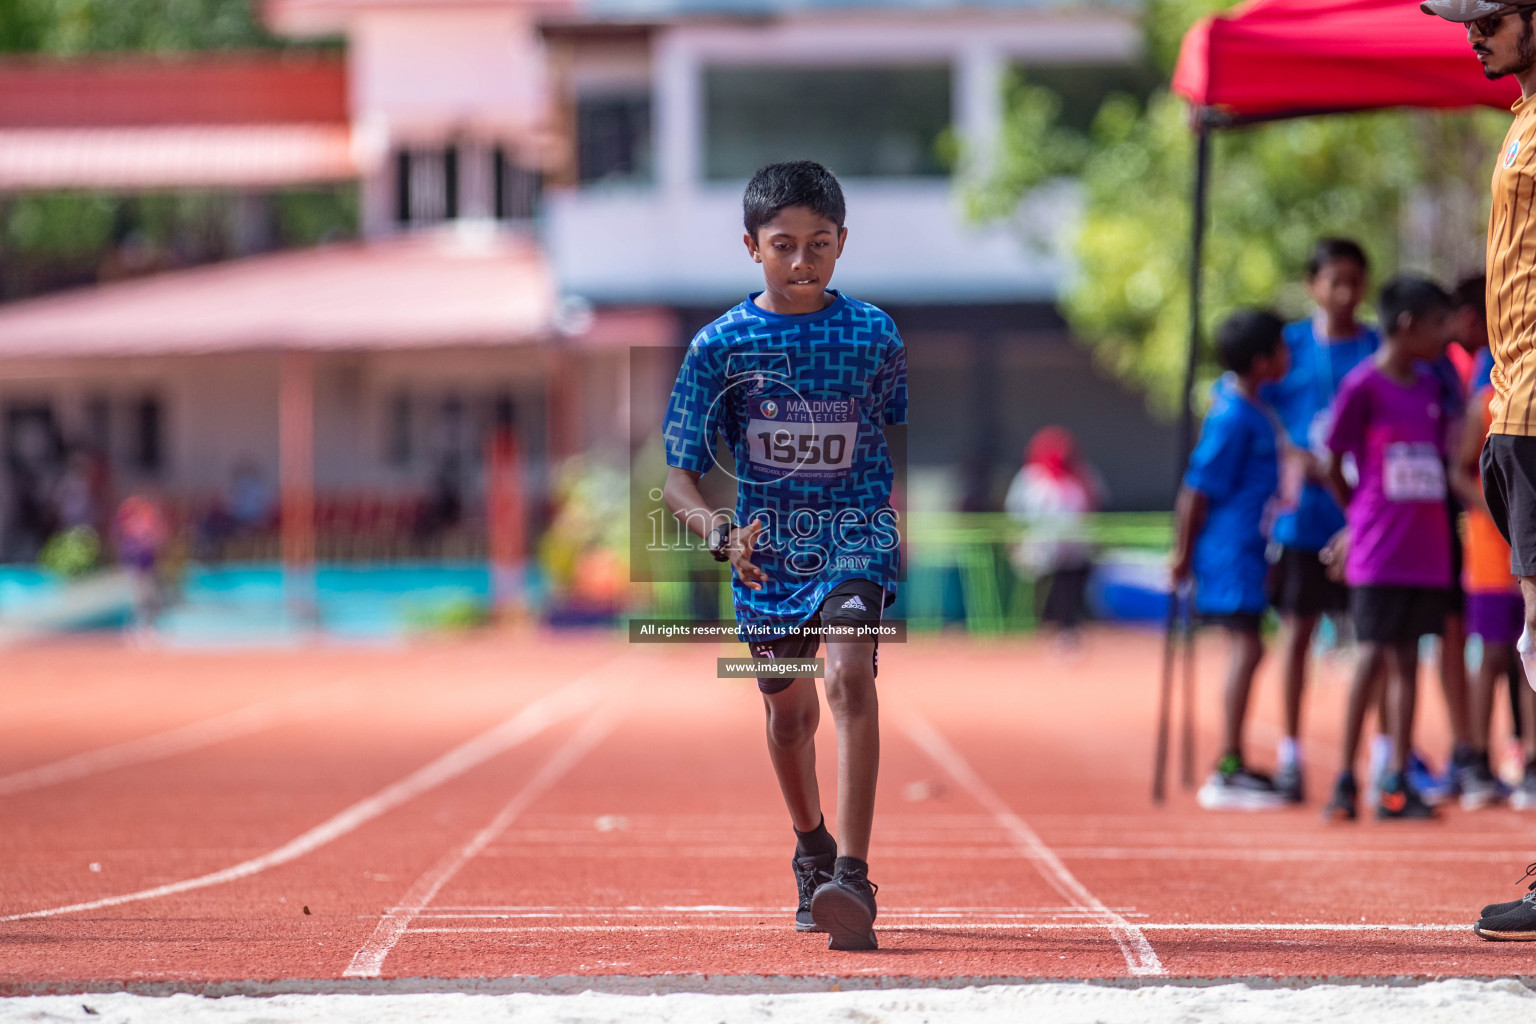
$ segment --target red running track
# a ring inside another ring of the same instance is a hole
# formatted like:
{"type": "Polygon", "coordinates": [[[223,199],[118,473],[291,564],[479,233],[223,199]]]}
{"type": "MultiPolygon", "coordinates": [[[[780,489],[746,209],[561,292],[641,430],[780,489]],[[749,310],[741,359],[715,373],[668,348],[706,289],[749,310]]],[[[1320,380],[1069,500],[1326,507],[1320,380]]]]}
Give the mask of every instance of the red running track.
{"type": "MultiPolygon", "coordinates": [[[[387,984],[368,980],[697,975],[876,977],[885,981],[946,977],[1415,976],[1529,974],[1529,946],[1480,942],[1468,928],[1480,904],[1520,894],[1514,880],[1534,849],[1536,818],[1510,811],[1448,812],[1436,823],[1324,825],[1317,812],[1333,771],[1346,665],[1323,662],[1308,710],[1311,805],[1293,812],[1207,814],[1178,788],[1164,809],[1150,806],[1148,788],[1158,637],[1100,632],[1079,661],[1066,661],[1041,641],[918,641],[886,650],[881,667],[883,758],[871,876],[881,885],[878,953],[829,953],[824,937],[792,931],[791,835],[763,748],[760,704],[752,682],[714,679],[715,646],[630,646],[605,638],[497,637],[392,650],[212,653],[142,652],[99,642],[8,651],[0,739],[0,993],[160,983],[387,984]]],[[[1213,755],[1221,648],[1214,640],[1202,650],[1201,771],[1213,755]]],[[[1273,746],[1278,697],[1273,663],[1262,674],[1251,744],[1261,765],[1273,746]]],[[[1443,715],[1432,679],[1424,679],[1422,743],[1443,750],[1443,715]]],[[[823,716],[823,792],[832,793],[832,724],[823,716]]]]}

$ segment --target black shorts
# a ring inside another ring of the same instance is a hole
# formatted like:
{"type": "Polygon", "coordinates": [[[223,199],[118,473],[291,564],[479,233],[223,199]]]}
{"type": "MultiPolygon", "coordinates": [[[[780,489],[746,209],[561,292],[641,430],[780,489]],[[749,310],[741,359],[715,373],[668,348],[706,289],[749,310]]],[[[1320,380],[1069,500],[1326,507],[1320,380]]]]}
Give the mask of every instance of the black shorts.
{"type": "Polygon", "coordinates": [[[1218,626],[1235,633],[1258,634],[1262,632],[1263,613],[1253,613],[1237,612],[1235,613],[1211,614],[1200,615],[1200,622],[1205,625],[1218,626]]]}
{"type": "Polygon", "coordinates": [[[1348,604],[1348,591],[1342,584],[1328,578],[1326,566],[1322,563],[1318,552],[1281,546],[1269,569],[1266,581],[1267,596],[1272,606],[1280,613],[1307,617],[1344,612],[1348,604]]]}
{"type": "Polygon", "coordinates": [[[1424,635],[1440,635],[1443,631],[1449,596],[1444,589],[1397,586],[1362,586],[1350,591],[1351,612],[1357,640],[1366,643],[1396,644],[1416,641],[1424,635]]]}
{"type": "Polygon", "coordinates": [[[1484,444],[1480,462],[1484,493],[1492,519],[1511,548],[1511,568],[1514,575],[1522,577],[1536,576],[1536,437],[1490,434],[1484,444]]]}
{"type": "MultiPolygon", "coordinates": [[[[821,626],[875,626],[880,623],[887,595],[881,584],[862,579],[851,579],[838,584],[823,601],[818,612],[821,626]]],[[[788,634],[769,640],[749,642],[749,649],[754,658],[790,660],[814,659],[819,649],[820,636],[797,627],[788,634]]],[[[765,694],[775,694],[788,688],[795,679],[775,676],[758,678],[759,690],[765,694]]],[[[878,676],[878,637],[872,657],[874,672],[878,676]]]]}

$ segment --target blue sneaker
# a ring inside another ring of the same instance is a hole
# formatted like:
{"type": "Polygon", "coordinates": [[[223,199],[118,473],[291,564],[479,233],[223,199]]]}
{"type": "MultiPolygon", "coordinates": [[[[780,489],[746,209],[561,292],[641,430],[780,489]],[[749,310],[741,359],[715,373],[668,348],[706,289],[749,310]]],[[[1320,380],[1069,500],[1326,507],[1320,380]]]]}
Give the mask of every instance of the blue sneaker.
{"type": "Polygon", "coordinates": [[[1410,751],[1405,774],[1409,788],[1416,792],[1423,802],[1431,807],[1438,806],[1453,795],[1453,782],[1448,772],[1445,776],[1436,774],[1426,761],[1415,751],[1410,751]]]}

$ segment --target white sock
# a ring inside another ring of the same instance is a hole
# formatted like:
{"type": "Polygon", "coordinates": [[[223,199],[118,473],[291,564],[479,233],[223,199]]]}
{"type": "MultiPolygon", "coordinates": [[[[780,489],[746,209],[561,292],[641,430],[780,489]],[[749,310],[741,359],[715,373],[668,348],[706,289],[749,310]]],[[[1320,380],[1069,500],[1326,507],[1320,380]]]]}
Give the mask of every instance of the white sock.
{"type": "Polygon", "coordinates": [[[1393,748],[1393,741],[1390,736],[1378,733],[1372,737],[1370,757],[1371,773],[1373,778],[1381,773],[1389,762],[1393,748]]]}
{"type": "Polygon", "coordinates": [[[1292,767],[1299,764],[1300,759],[1298,739],[1287,736],[1281,738],[1278,743],[1278,762],[1281,767],[1292,767]]]}

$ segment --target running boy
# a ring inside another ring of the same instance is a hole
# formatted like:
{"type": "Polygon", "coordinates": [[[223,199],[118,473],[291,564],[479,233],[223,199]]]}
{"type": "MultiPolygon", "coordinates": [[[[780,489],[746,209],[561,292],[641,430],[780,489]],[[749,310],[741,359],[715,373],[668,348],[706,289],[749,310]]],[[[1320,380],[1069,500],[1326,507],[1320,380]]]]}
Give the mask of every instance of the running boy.
{"type": "Polygon", "coordinates": [[[875,949],[876,888],[868,879],[868,858],[879,754],[875,636],[854,632],[876,626],[894,594],[899,554],[891,496],[894,470],[883,428],[907,421],[905,350],[892,320],[881,310],[827,288],[846,239],[844,197],[836,178],[821,165],[804,161],[766,166],[753,177],[744,194],[745,245],[752,260],[762,265],[765,286],[698,333],[688,349],[669,403],[664,433],[670,469],[664,493],[669,508],[702,537],[717,560],[732,563],[734,607],[742,637],[766,667],[758,683],[765,705],[769,753],[797,838],[792,864],[798,888],[797,931],[828,931],[831,949],[875,949]],[[839,630],[837,640],[828,632],[825,686],[838,737],[838,824],[842,839],[836,843],[824,824],[816,776],[814,740],[820,709],[814,678],[773,675],[769,661],[814,659],[821,639],[818,630],[839,630]],[[709,509],[697,481],[714,463],[716,433],[723,433],[735,463],[725,468],[738,482],[735,516],[709,509]]]}
{"type": "Polygon", "coordinates": [[[1329,578],[1319,555],[1345,523],[1343,514],[1326,486],[1325,472],[1328,456],[1325,446],[1331,407],[1344,376],[1373,354],[1379,343],[1378,331],[1355,320],[1367,287],[1368,262],[1362,247],[1347,239],[1325,238],[1317,242],[1306,268],[1306,288],[1317,308],[1313,317],[1287,325],[1285,335],[1292,366],[1283,381],[1265,388],[1262,396],[1273,405],[1297,454],[1303,480],[1295,506],[1279,515],[1274,527],[1269,596],[1284,625],[1282,653],[1285,734],[1279,743],[1277,789],[1292,802],[1304,801],[1299,741],[1302,698],[1313,637],[1321,615],[1343,613],[1348,598],[1343,586],[1329,578]]]}
{"type": "Polygon", "coordinates": [[[1216,356],[1227,373],[1215,384],[1213,405],[1205,420],[1177,501],[1177,546],[1172,571],[1175,585],[1194,575],[1196,609],[1203,619],[1223,625],[1229,638],[1230,657],[1225,696],[1224,750],[1213,773],[1198,792],[1199,805],[1207,809],[1261,809],[1285,806],[1269,778],[1246,768],[1243,752],[1243,731],[1254,675],[1264,654],[1260,628],[1265,609],[1266,539],[1264,525],[1279,483],[1280,441],[1272,412],[1257,397],[1262,385],[1284,378],[1290,354],[1282,338],[1283,322],[1270,312],[1242,311],[1231,315],[1216,332],[1216,356]]]}
{"type": "Polygon", "coordinates": [[[1373,359],[1352,371],[1341,385],[1327,441],[1329,480],[1346,512],[1349,541],[1345,571],[1360,654],[1351,688],[1343,744],[1342,770],[1324,816],[1338,821],[1357,817],[1358,786],[1353,772],[1363,723],[1383,664],[1388,670],[1393,748],[1376,810],[1379,818],[1424,818],[1434,813],[1404,777],[1414,721],[1419,638],[1442,630],[1452,569],[1445,464],[1448,430],[1439,378],[1424,362],[1439,356],[1445,344],[1452,304],[1449,294],[1429,280],[1404,274],[1386,283],[1377,302],[1386,336],[1373,359]],[[1346,459],[1355,465],[1354,481],[1345,473],[1346,459]]]}

